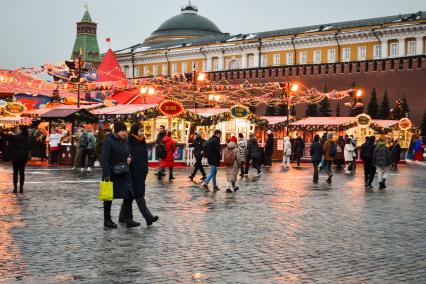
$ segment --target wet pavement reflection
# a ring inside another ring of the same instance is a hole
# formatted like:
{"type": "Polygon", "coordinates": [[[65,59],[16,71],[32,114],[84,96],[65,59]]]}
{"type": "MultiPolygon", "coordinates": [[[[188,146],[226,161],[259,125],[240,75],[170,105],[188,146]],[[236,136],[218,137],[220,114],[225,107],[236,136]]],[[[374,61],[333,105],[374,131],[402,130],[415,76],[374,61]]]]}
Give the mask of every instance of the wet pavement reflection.
{"type": "MultiPolygon", "coordinates": [[[[204,193],[199,186],[187,180],[189,169],[176,169],[177,180],[158,182],[152,173],[147,179],[147,201],[151,211],[160,216],[160,221],[153,226],[130,229],[121,226],[116,230],[105,230],[103,226],[102,203],[96,200],[100,170],[84,174],[66,169],[28,168],[26,190],[23,195],[12,195],[11,170],[5,163],[0,165],[0,280],[50,283],[74,281],[91,283],[122,282],[155,283],[163,282],[206,283],[262,283],[341,282],[348,283],[379,282],[386,283],[407,282],[420,283],[426,280],[426,227],[424,210],[426,203],[426,167],[419,165],[402,166],[398,172],[391,172],[388,179],[388,190],[367,192],[363,188],[362,166],[354,176],[336,173],[332,184],[325,183],[325,176],[321,176],[320,184],[311,184],[311,165],[305,165],[299,169],[282,170],[279,165],[264,170],[264,176],[241,179],[239,193],[225,193],[225,172],[220,169],[219,180],[222,190],[216,193],[204,193]]],[[[120,201],[113,201],[113,219],[117,220],[120,201]]],[[[134,204],[134,215],[137,222],[143,220],[134,204]]]]}

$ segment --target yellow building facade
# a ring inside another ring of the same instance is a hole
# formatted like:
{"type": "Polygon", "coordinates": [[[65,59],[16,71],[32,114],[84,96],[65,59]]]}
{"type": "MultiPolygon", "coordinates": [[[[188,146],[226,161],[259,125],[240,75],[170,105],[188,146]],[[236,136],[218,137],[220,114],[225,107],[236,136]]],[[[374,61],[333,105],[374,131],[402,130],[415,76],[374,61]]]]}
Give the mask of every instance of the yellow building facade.
{"type": "Polygon", "coordinates": [[[172,75],[191,72],[195,70],[204,72],[278,66],[337,63],[424,55],[426,43],[426,12],[361,20],[348,22],[343,22],[257,33],[233,35],[221,32],[214,23],[199,15],[197,7],[190,4],[182,8],[181,13],[162,24],[144,43],[122,50],[116,51],[117,58],[125,73],[128,78],[133,78],[157,75],[172,75]]]}

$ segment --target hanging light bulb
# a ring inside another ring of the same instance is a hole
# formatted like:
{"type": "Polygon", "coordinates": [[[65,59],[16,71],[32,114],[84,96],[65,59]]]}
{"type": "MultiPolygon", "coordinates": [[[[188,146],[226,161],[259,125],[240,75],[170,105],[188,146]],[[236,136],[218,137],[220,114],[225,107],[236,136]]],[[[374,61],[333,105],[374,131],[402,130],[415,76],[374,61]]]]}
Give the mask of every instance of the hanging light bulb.
{"type": "Polygon", "coordinates": [[[147,88],[146,87],[142,87],[140,91],[141,94],[146,94],[147,92],[147,88]]]}
{"type": "Polygon", "coordinates": [[[155,89],[151,87],[150,86],[148,93],[150,95],[154,95],[155,93],[155,89]]]}

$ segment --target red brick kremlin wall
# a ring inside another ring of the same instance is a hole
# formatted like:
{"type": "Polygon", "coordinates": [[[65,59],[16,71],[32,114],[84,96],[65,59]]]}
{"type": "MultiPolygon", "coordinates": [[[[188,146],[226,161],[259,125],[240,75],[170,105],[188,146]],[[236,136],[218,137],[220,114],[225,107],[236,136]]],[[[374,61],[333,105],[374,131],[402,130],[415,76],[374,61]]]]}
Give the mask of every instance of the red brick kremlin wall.
{"type": "MultiPolygon", "coordinates": [[[[416,125],[420,125],[423,114],[426,110],[426,56],[415,56],[409,57],[358,62],[312,65],[289,66],[257,68],[240,70],[218,71],[209,73],[209,79],[215,81],[226,79],[231,83],[242,83],[247,81],[254,83],[277,81],[281,82],[286,81],[293,82],[297,82],[308,88],[314,87],[320,91],[324,90],[325,85],[330,92],[332,89],[341,90],[350,88],[355,81],[357,88],[361,88],[364,92],[363,99],[366,111],[372,89],[376,88],[379,106],[382,100],[385,90],[387,90],[389,100],[392,109],[393,108],[395,99],[402,98],[405,93],[410,110],[410,117],[416,125]]],[[[345,116],[349,114],[349,108],[344,106],[345,99],[340,103],[341,116],[345,116]]],[[[296,106],[297,117],[303,117],[305,113],[305,106],[296,106]]],[[[334,115],[337,103],[333,100],[332,105],[333,115],[334,115]]]]}

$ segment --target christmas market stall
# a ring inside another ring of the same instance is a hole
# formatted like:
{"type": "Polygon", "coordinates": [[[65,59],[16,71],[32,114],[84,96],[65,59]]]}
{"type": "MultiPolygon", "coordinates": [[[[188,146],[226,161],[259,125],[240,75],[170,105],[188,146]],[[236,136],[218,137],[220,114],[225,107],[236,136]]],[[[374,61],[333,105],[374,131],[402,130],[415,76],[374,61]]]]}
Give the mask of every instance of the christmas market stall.
{"type": "Polygon", "coordinates": [[[95,128],[98,120],[96,116],[86,109],[69,106],[65,106],[52,109],[49,111],[44,113],[39,116],[42,122],[48,122],[48,129],[47,138],[54,131],[60,135],[60,142],[58,152],[58,164],[69,166],[73,165],[73,162],[76,151],[76,126],[83,124],[87,127],[95,128]]]}
{"type": "MultiPolygon", "coordinates": [[[[385,135],[389,145],[393,139],[399,139],[401,147],[404,149],[408,148],[410,140],[412,135],[410,131],[412,127],[411,121],[407,118],[404,118],[400,120],[374,120],[367,114],[363,113],[355,117],[308,117],[289,124],[289,137],[294,138],[301,136],[305,142],[305,157],[310,157],[309,148],[314,136],[318,134],[321,138],[325,133],[329,132],[333,133],[334,138],[344,137],[345,135],[352,136],[355,138],[358,148],[364,143],[367,136],[375,136],[378,138],[385,135]]],[[[402,158],[405,158],[404,153],[402,158]]]]}
{"type": "MultiPolygon", "coordinates": [[[[271,130],[274,136],[274,148],[272,158],[275,161],[282,160],[283,152],[283,145],[284,137],[286,136],[287,126],[288,125],[286,116],[261,116],[268,122],[268,126],[266,129],[257,127],[255,132],[256,137],[261,137],[258,138],[259,144],[263,146],[266,144],[267,134],[267,130],[271,130]]],[[[294,117],[290,117],[289,121],[292,122],[297,119],[294,117]]]]}

